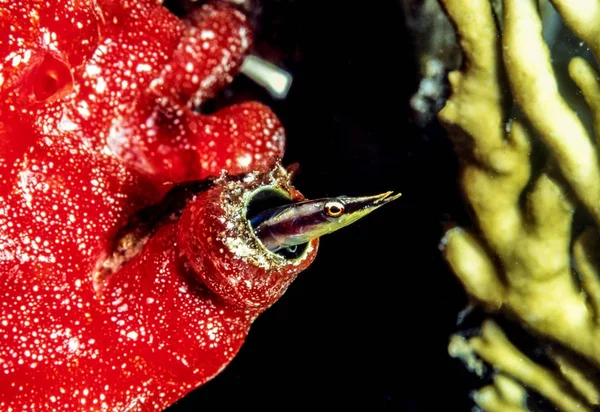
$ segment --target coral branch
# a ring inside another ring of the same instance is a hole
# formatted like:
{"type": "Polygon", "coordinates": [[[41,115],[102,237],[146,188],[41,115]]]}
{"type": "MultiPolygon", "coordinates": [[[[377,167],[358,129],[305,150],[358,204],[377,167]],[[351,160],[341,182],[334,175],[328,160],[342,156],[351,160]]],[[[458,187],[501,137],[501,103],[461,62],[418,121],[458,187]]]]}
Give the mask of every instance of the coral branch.
{"type": "Polygon", "coordinates": [[[569,65],[569,72],[571,76],[583,93],[586,102],[590,107],[594,116],[594,126],[596,138],[596,144],[600,143],[600,85],[598,81],[598,74],[586,60],[579,57],[577,57],[572,59],[569,65]]]}
{"type": "Polygon", "coordinates": [[[596,373],[593,369],[586,365],[581,361],[577,362],[572,358],[568,352],[554,348],[549,351],[549,355],[558,367],[560,372],[563,377],[580,396],[587,401],[587,403],[595,407],[600,406],[600,393],[596,373]]]}
{"type": "MultiPolygon", "coordinates": [[[[595,375],[585,372],[600,369],[600,239],[596,227],[589,227],[581,236],[573,227],[573,217],[578,209],[600,225],[600,170],[597,144],[600,140],[600,83],[596,70],[583,58],[573,58],[569,65],[569,74],[581,91],[587,105],[573,110],[563,96],[549,48],[544,39],[542,21],[536,0],[520,0],[490,1],[440,0],[456,28],[465,63],[462,68],[449,74],[452,93],[438,116],[453,141],[460,163],[460,187],[473,213],[477,229],[454,228],[448,231],[440,244],[444,257],[470,296],[488,310],[509,314],[531,332],[565,349],[551,354],[560,372],[560,376],[539,366],[519,353],[492,323],[484,324],[482,337],[469,340],[467,345],[489,363],[547,398],[563,411],[580,410],[599,405],[600,397],[595,375]],[[589,131],[580,113],[581,108],[594,115],[595,131],[589,131]],[[504,104],[513,100],[519,107],[512,108],[504,104]]],[[[567,25],[596,51],[600,51],[600,2],[555,0],[554,4],[567,25]]],[[[517,404],[503,405],[497,384],[480,390],[476,402],[484,409],[490,411],[525,407],[517,404]]],[[[465,353],[465,345],[453,338],[451,353],[465,353]]],[[[557,15],[541,0],[544,15],[557,21],[557,15]]],[[[547,41],[555,42],[559,30],[551,26],[553,38],[547,41]]],[[[471,358],[469,365],[479,372],[476,362],[471,358]]]]}
{"type": "Polygon", "coordinates": [[[483,303],[490,308],[497,309],[501,307],[504,297],[504,287],[494,266],[492,261],[488,258],[482,246],[476,238],[461,228],[456,228],[447,232],[443,241],[442,249],[446,259],[463,284],[469,294],[483,303]]]}
{"type": "Polygon", "coordinates": [[[461,46],[464,52],[466,67],[464,71],[453,71],[449,77],[455,96],[440,112],[440,116],[449,123],[462,128],[468,135],[479,139],[479,148],[484,153],[489,152],[490,148],[495,148],[502,143],[502,92],[499,82],[499,57],[497,51],[496,31],[494,25],[488,0],[475,0],[468,2],[457,0],[447,0],[443,2],[446,9],[452,14],[459,33],[461,46]],[[480,84],[485,84],[489,86],[481,89],[480,84]],[[477,20],[472,18],[478,16],[477,20]]]}
{"type": "Polygon", "coordinates": [[[600,257],[597,252],[600,246],[600,239],[595,228],[589,228],[576,240],[573,249],[574,261],[582,282],[583,287],[587,294],[589,303],[595,315],[596,322],[598,323],[600,318],[600,257]]]}
{"type": "Polygon", "coordinates": [[[476,354],[488,363],[493,365],[504,374],[509,375],[526,386],[535,390],[551,401],[562,411],[576,411],[583,412],[589,410],[582,401],[573,396],[567,385],[560,378],[550,371],[540,366],[520,352],[507,338],[499,326],[492,321],[486,321],[482,327],[481,336],[477,336],[468,340],[468,344],[476,354]]]}
{"type": "Polygon", "coordinates": [[[449,76],[453,94],[439,114],[440,120],[451,128],[456,148],[463,161],[462,181],[480,224],[501,230],[489,230],[482,228],[492,246],[500,246],[512,243],[521,223],[517,207],[520,194],[529,179],[529,170],[514,165],[526,164],[529,149],[527,135],[519,124],[514,125],[515,133],[511,134],[512,140],[507,142],[504,134],[503,117],[503,96],[501,88],[497,34],[490,6],[488,1],[463,1],[452,0],[442,2],[455,22],[463,49],[466,65],[464,71],[453,71],[449,76]],[[501,174],[502,179],[496,179],[496,174],[501,174]],[[476,19],[472,19],[473,15],[481,16],[476,19]],[[474,157],[474,162],[468,161],[474,157]]]}
{"type": "MultiPolygon", "coordinates": [[[[501,263],[509,287],[504,293],[504,304],[542,334],[556,335],[561,342],[570,342],[572,334],[583,330],[589,335],[589,313],[572,279],[569,263],[570,224],[573,208],[562,186],[544,174],[535,182],[533,190],[529,195],[526,212],[520,209],[520,198],[530,177],[528,134],[520,122],[513,122],[508,135],[504,137],[504,128],[497,125],[495,130],[478,130],[469,123],[476,121],[464,116],[455,117],[459,113],[472,111],[471,107],[483,104],[488,108],[493,107],[490,117],[495,121],[500,109],[500,98],[484,99],[464,88],[453,86],[453,94],[440,114],[440,119],[447,127],[457,146],[465,141],[464,136],[468,136],[472,145],[470,153],[461,148],[461,186],[474,212],[483,237],[501,263]],[[490,139],[496,133],[497,139],[490,139]]],[[[491,262],[495,258],[488,258],[483,248],[464,247],[475,244],[473,240],[454,247],[450,233],[444,251],[445,255],[461,281],[475,297],[495,307],[500,306],[498,275],[481,275],[488,272],[467,270],[476,262],[491,262]],[[499,291],[490,296],[490,289],[499,291]],[[490,279],[497,279],[486,286],[490,279]]],[[[463,0],[459,5],[457,1],[445,1],[446,8],[457,25],[460,37],[467,35],[469,48],[465,50],[466,60],[471,61],[477,56],[470,52],[485,46],[497,46],[484,38],[496,35],[490,7],[480,3],[463,0]],[[480,16],[475,23],[460,22],[465,13],[480,16]],[[461,30],[461,24],[466,24],[471,30],[461,30]],[[492,27],[484,28],[481,22],[485,22],[492,27]]],[[[484,64],[477,67],[488,69],[488,77],[467,67],[460,77],[466,83],[495,79],[497,86],[500,81],[494,65],[484,64]]],[[[578,349],[591,356],[597,356],[592,340],[577,341],[578,349]]],[[[479,85],[479,89],[494,89],[485,83],[479,85]]]]}
{"type": "Polygon", "coordinates": [[[499,374],[494,377],[494,383],[476,391],[473,396],[475,403],[481,408],[489,412],[525,412],[529,410],[525,407],[527,394],[523,386],[509,377],[503,374],[499,374]]]}
{"type": "Polygon", "coordinates": [[[582,202],[600,223],[600,171],[597,154],[582,123],[560,95],[554,72],[551,66],[549,52],[541,33],[541,23],[534,0],[506,0],[504,4],[504,29],[503,42],[504,60],[513,95],[529,119],[552,152],[562,172],[582,202]]]}
{"type": "Polygon", "coordinates": [[[565,22],[581,39],[590,45],[594,49],[594,53],[598,56],[600,49],[600,30],[598,24],[600,20],[600,3],[596,0],[552,0],[553,4],[558,11],[565,22]]]}

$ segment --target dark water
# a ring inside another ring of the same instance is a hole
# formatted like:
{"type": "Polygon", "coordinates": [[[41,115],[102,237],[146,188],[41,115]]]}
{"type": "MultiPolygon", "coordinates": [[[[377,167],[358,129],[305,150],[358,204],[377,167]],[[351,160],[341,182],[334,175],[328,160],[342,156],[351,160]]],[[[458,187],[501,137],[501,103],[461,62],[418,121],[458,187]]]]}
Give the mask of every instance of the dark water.
{"type": "Polygon", "coordinates": [[[444,134],[434,126],[424,132],[412,123],[407,101],[417,86],[416,66],[405,30],[401,4],[394,0],[381,0],[377,2],[264,0],[256,20],[258,24],[257,51],[293,72],[294,83],[286,101],[274,101],[245,78],[239,77],[218,103],[253,98],[271,105],[287,129],[288,141],[285,163],[300,162],[300,171],[295,184],[307,197],[374,194],[389,190],[401,191],[404,196],[349,228],[323,238],[319,255],[311,268],[302,274],[280,301],[258,319],[238,356],[219,376],[172,407],[169,411],[259,409],[287,411],[293,408],[374,411],[469,411],[472,406],[468,395],[476,380],[446,354],[449,336],[455,329],[456,316],[466,303],[464,294],[441,258],[438,247],[446,220],[465,221],[465,213],[457,192],[454,153],[444,134]]]}

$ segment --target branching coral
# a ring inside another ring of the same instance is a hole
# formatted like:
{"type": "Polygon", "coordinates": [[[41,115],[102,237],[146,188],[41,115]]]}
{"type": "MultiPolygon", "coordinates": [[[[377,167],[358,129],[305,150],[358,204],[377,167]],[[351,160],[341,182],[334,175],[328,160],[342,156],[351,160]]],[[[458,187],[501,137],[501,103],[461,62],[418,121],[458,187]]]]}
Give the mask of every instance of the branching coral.
{"type": "MultiPolygon", "coordinates": [[[[599,391],[594,375],[600,368],[600,245],[597,228],[600,223],[600,169],[598,146],[600,139],[600,83],[596,70],[582,57],[574,57],[568,65],[569,75],[583,95],[593,118],[589,127],[584,118],[562,94],[563,85],[552,63],[551,53],[544,37],[538,2],[534,0],[506,0],[502,3],[485,0],[440,0],[456,28],[464,58],[463,68],[449,74],[452,93],[438,117],[452,137],[461,165],[460,184],[476,222],[476,229],[454,228],[447,232],[441,245],[445,258],[473,300],[492,313],[500,313],[515,319],[549,349],[547,355],[554,363],[554,367],[542,367],[526,357],[512,345],[497,325],[488,321],[481,327],[481,336],[465,339],[457,335],[451,341],[450,352],[475,364],[473,353],[499,371],[493,384],[480,390],[473,399],[486,411],[528,410],[526,403],[516,395],[518,384],[536,392],[564,411],[600,409],[599,391]],[[589,216],[590,225],[582,231],[573,223],[575,212],[589,216]],[[515,101],[518,111],[510,107],[515,101]]],[[[593,0],[553,0],[553,5],[567,26],[600,58],[600,2],[593,0]]]]}

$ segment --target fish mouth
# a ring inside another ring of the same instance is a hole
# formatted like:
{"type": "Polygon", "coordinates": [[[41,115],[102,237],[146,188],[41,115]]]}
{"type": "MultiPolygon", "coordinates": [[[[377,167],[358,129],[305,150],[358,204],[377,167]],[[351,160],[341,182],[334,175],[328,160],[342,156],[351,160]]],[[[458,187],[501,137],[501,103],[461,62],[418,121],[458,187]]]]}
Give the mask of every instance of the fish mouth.
{"type": "Polygon", "coordinates": [[[392,191],[389,191],[376,195],[357,197],[349,197],[344,199],[348,209],[354,213],[360,213],[365,215],[399,198],[403,194],[392,191]]]}
{"type": "Polygon", "coordinates": [[[402,193],[398,193],[394,194],[394,191],[389,191],[378,195],[369,196],[357,199],[364,202],[366,208],[377,208],[389,203],[397,199],[402,196],[402,193]]]}
{"type": "Polygon", "coordinates": [[[375,203],[380,204],[378,203],[385,204],[391,202],[401,197],[403,193],[400,193],[394,194],[394,191],[389,191],[375,196],[377,199],[375,203]]]}

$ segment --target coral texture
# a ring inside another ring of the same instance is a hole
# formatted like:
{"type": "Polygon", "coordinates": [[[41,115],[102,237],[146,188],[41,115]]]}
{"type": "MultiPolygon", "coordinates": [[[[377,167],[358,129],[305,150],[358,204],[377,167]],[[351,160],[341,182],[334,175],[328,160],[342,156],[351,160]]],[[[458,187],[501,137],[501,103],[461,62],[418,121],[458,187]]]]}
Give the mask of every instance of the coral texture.
{"type": "MultiPolygon", "coordinates": [[[[476,229],[454,227],[447,232],[442,242],[444,256],[472,299],[491,313],[504,315],[520,323],[526,331],[535,336],[551,363],[542,365],[524,355],[510,342],[497,324],[488,319],[481,328],[481,337],[453,336],[450,346],[451,355],[462,357],[473,371],[481,373],[484,361],[498,372],[494,383],[478,391],[473,399],[485,411],[527,411],[526,397],[519,394],[518,387],[522,386],[541,395],[562,411],[585,411],[600,407],[600,395],[597,377],[600,365],[600,270],[598,226],[600,222],[600,173],[598,144],[600,135],[600,86],[598,73],[586,59],[573,56],[568,65],[569,78],[561,77],[551,58],[541,11],[547,11],[549,5],[535,0],[441,0],[442,5],[456,28],[464,59],[462,68],[449,74],[452,93],[438,117],[451,136],[460,160],[460,185],[476,223],[476,229]],[[587,107],[563,93],[572,80],[584,96],[587,107]],[[588,122],[583,108],[594,118],[588,122]]],[[[600,20],[600,2],[581,0],[553,0],[552,4],[563,22],[600,58],[600,40],[597,27],[600,20]]],[[[571,47],[572,56],[585,49],[576,41],[571,47]]]]}
{"type": "Polygon", "coordinates": [[[284,129],[272,111],[255,101],[237,104],[210,114],[198,113],[199,106],[232,80],[252,44],[252,31],[243,13],[224,2],[209,2],[197,8],[181,21],[155,0],[65,0],[54,2],[26,0],[0,3],[0,359],[0,410],[161,410],[219,373],[238,352],[254,319],[277,300],[295,278],[314,258],[319,240],[311,240],[301,255],[289,260],[269,252],[256,240],[246,217],[248,202],[255,193],[268,188],[291,201],[303,198],[290,184],[290,175],[279,164],[284,148],[284,129]]]}

